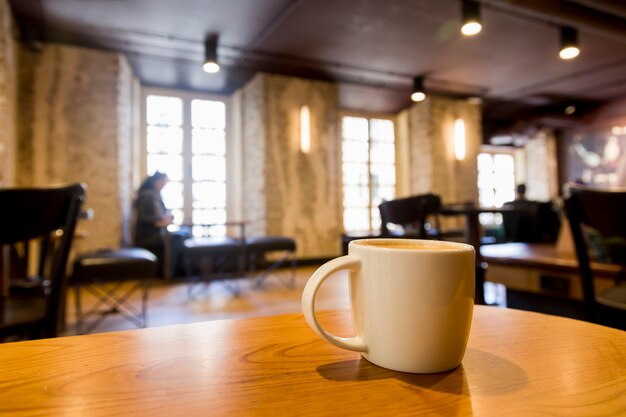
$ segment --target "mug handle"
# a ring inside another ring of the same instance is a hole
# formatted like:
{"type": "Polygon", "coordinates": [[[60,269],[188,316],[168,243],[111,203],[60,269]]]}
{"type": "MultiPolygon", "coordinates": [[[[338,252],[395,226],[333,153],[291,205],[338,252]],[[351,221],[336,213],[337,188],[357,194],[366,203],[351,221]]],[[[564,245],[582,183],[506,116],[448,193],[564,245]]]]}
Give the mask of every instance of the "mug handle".
{"type": "Polygon", "coordinates": [[[318,268],[308,281],[304,289],[302,297],[302,307],[305,319],[311,328],[321,337],[333,345],[348,350],[360,352],[367,352],[368,348],[360,337],[345,338],[336,336],[325,330],[319,323],[315,314],[315,297],[322,283],[334,272],[345,269],[357,272],[361,266],[361,261],[356,257],[351,255],[347,255],[331,260],[318,268]]]}

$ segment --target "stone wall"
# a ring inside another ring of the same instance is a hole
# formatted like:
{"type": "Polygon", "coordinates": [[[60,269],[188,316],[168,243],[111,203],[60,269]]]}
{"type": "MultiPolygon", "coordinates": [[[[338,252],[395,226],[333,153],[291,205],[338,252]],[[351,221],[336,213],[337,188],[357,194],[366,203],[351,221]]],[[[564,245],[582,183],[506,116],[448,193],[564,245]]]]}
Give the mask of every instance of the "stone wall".
{"type": "Polygon", "coordinates": [[[81,222],[80,226],[86,233],[86,238],[76,241],[77,251],[119,246],[126,239],[132,192],[132,148],[131,144],[134,97],[132,92],[135,81],[125,59],[118,54],[53,44],[48,44],[40,52],[23,50],[20,68],[21,75],[19,135],[18,168],[19,182],[23,185],[48,185],[57,183],[84,182],[88,187],[86,207],[94,210],[94,220],[81,222]]]}
{"type": "Polygon", "coordinates": [[[265,162],[266,136],[265,115],[266,111],[265,102],[264,75],[256,75],[242,90],[241,109],[242,159],[241,163],[243,173],[241,186],[243,190],[241,200],[241,208],[242,218],[250,222],[247,230],[250,235],[264,235],[267,231],[267,215],[265,162]]]}
{"type": "Polygon", "coordinates": [[[557,197],[559,193],[556,143],[556,138],[553,131],[545,129],[535,135],[528,141],[524,147],[525,155],[525,165],[526,176],[525,180],[527,188],[527,198],[531,200],[544,201],[548,201],[557,197]]]}
{"type": "Polygon", "coordinates": [[[340,253],[341,220],[340,155],[338,128],[337,86],[330,83],[259,73],[243,90],[242,108],[243,160],[243,212],[246,219],[253,221],[250,230],[252,234],[293,236],[298,241],[298,257],[311,258],[335,256],[340,253]],[[301,153],[299,145],[299,112],[302,105],[309,105],[311,117],[311,151],[307,154],[301,153]]]}
{"type": "Polygon", "coordinates": [[[15,119],[17,102],[16,97],[16,56],[12,16],[6,0],[0,0],[0,187],[13,186],[15,181],[14,172],[14,166],[16,139],[16,130],[15,119]]]}
{"type": "Polygon", "coordinates": [[[464,100],[457,100],[441,97],[431,96],[422,102],[413,104],[411,108],[401,113],[402,120],[407,120],[409,127],[410,160],[408,166],[410,173],[410,194],[420,194],[432,192],[440,195],[444,203],[471,201],[477,202],[477,157],[481,142],[481,113],[479,107],[468,103],[464,100]],[[464,120],[466,132],[466,155],[464,160],[456,161],[454,154],[454,140],[453,131],[454,121],[459,118],[464,120]],[[403,117],[408,111],[408,118],[403,117]]]}

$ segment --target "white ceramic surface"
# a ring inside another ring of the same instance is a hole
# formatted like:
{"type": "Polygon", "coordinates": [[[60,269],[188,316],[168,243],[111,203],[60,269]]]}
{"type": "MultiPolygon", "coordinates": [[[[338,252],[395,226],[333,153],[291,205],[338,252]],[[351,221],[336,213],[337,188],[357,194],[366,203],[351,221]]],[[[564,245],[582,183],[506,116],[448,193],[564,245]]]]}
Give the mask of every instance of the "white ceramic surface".
{"type": "Polygon", "coordinates": [[[302,296],[303,313],[308,323],[317,334],[335,346],[360,352],[369,362],[393,370],[415,373],[435,373],[453,369],[459,365],[464,354],[471,326],[475,280],[474,247],[465,244],[439,241],[396,239],[364,239],[352,241],[349,246],[349,255],[331,260],[319,268],[308,281],[302,296]],[[315,296],[322,282],[334,272],[343,269],[349,269],[351,305],[356,338],[341,338],[331,334],[321,327],[315,316],[315,296]],[[372,242],[383,245],[398,244],[420,245],[420,249],[403,249],[384,246],[373,246],[372,242]],[[445,247],[442,251],[434,246],[445,247]]]}

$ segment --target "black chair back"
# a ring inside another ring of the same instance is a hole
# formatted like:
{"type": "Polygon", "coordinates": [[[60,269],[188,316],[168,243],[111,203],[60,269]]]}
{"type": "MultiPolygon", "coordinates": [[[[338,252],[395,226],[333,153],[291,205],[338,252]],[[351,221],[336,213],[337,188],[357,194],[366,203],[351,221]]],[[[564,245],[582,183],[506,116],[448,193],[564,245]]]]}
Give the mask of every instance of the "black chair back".
{"type": "Polygon", "coordinates": [[[85,186],[79,183],[67,186],[44,188],[24,188],[0,189],[0,216],[4,223],[0,233],[0,246],[10,248],[16,245],[21,245],[22,251],[38,260],[37,274],[48,283],[45,293],[45,317],[42,317],[42,326],[41,331],[45,337],[57,336],[58,326],[64,316],[62,310],[68,278],[66,272],[68,259],[78,216],[85,197],[85,186]],[[38,247],[37,254],[33,253],[28,249],[38,247]]]}
{"type": "Polygon", "coordinates": [[[425,194],[385,201],[380,204],[379,208],[381,219],[381,236],[392,236],[393,234],[388,227],[388,222],[402,227],[404,231],[400,236],[413,237],[424,239],[428,237],[426,228],[427,218],[432,215],[436,215],[441,207],[441,201],[439,196],[434,194],[425,194]]]}
{"type": "Polygon", "coordinates": [[[583,288],[583,294],[586,313],[589,320],[596,321],[598,309],[593,281],[593,273],[590,263],[590,252],[591,234],[595,234],[604,242],[623,242],[615,247],[619,248],[612,258],[605,261],[618,264],[626,265],[626,189],[616,190],[597,189],[570,183],[569,188],[570,197],[566,199],[565,204],[578,259],[583,288]]]}
{"type": "Polygon", "coordinates": [[[557,239],[560,227],[560,219],[557,210],[552,202],[543,202],[523,200],[505,203],[504,207],[515,209],[511,211],[504,211],[502,214],[505,239],[508,242],[533,242],[554,243],[557,239]]]}

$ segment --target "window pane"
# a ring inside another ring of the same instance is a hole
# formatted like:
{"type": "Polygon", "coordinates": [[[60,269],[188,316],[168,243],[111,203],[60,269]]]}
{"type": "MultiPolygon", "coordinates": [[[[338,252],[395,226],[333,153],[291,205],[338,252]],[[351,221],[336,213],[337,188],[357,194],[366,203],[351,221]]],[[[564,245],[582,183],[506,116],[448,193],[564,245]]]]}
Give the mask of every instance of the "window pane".
{"type": "Polygon", "coordinates": [[[162,197],[165,205],[168,209],[182,209],[184,204],[183,195],[183,185],[181,182],[177,182],[169,181],[165,186],[161,192],[162,197]]]}
{"type": "Polygon", "coordinates": [[[204,129],[194,128],[192,132],[192,154],[202,154],[225,155],[225,134],[223,130],[204,129]]]}
{"type": "Polygon", "coordinates": [[[489,173],[493,172],[493,159],[491,155],[486,153],[480,153],[478,156],[477,163],[478,171],[481,172],[489,173]]]}
{"type": "Polygon", "coordinates": [[[393,164],[395,161],[395,148],[393,143],[382,143],[372,143],[370,155],[371,161],[373,163],[384,163],[393,164]]]}
{"type": "Polygon", "coordinates": [[[490,207],[495,205],[495,193],[493,189],[491,188],[488,188],[484,189],[480,189],[479,192],[479,203],[481,206],[490,207]]]}
{"type": "Polygon", "coordinates": [[[342,126],[342,136],[344,139],[348,139],[366,142],[368,141],[368,122],[366,118],[354,117],[343,117],[342,126]]]}
{"type": "Polygon", "coordinates": [[[193,205],[194,208],[224,208],[226,205],[226,188],[225,183],[209,182],[197,182],[192,185],[193,205]]]}
{"type": "Polygon", "coordinates": [[[194,181],[203,180],[213,180],[219,182],[225,182],[225,158],[218,156],[205,156],[203,155],[199,156],[197,155],[192,157],[192,178],[194,181]]]}
{"type": "Polygon", "coordinates": [[[507,173],[512,174],[514,173],[514,160],[512,155],[504,154],[494,155],[494,170],[498,175],[507,173]]]}
{"type": "Polygon", "coordinates": [[[215,226],[211,227],[194,226],[192,229],[192,233],[194,237],[206,237],[210,236],[219,237],[226,236],[226,226],[215,226]]]}
{"type": "MultiPolygon", "coordinates": [[[[192,214],[192,220],[194,224],[222,224],[226,222],[226,211],[223,209],[193,209],[192,214]]],[[[212,229],[209,229],[209,233],[213,234],[212,229]]]]}
{"type": "Polygon", "coordinates": [[[149,95],[147,98],[147,111],[146,109],[147,122],[149,125],[172,126],[182,126],[182,99],[175,97],[149,95]]]}
{"type": "Polygon", "coordinates": [[[369,218],[369,208],[346,208],[344,211],[344,226],[347,231],[367,231],[370,229],[369,218]]]}
{"type": "Polygon", "coordinates": [[[368,164],[352,163],[343,163],[343,183],[347,185],[363,185],[367,186],[369,182],[368,164]]]}
{"type": "Polygon", "coordinates": [[[204,226],[194,225],[192,228],[192,233],[193,237],[211,237],[218,236],[216,237],[225,236],[226,228],[225,226],[204,226]]]}
{"type": "Polygon", "coordinates": [[[389,185],[395,185],[395,166],[386,164],[372,164],[371,167],[372,185],[376,184],[389,185]]]}
{"type": "Polygon", "coordinates": [[[351,186],[344,186],[343,193],[344,191],[344,207],[369,207],[369,191],[367,187],[351,186]]]}
{"type": "Polygon", "coordinates": [[[158,171],[166,173],[171,181],[182,181],[183,177],[182,156],[178,155],[171,155],[149,154],[147,157],[147,169],[149,176],[158,171]]]}
{"type": "Polygon", "coordinates": [[[369,146],[367,142],[359,142],[351,140],[347,140],[342,142],[342,157],[343,161],[356,162],[368,162],[368,152],[369,146]]]}
{"type": "Polygon", "coordinates": [[[394,126],[392,120],[376,119],[372,119],[370,123],[370,135],[373,141],[394,142],[394,126]]]}
{"type": "Polygon", "coordinates": [[[183,130],[179,127],[167,127],[147,126],[147,151],[150,153],[182,153],[183,145],[183,130]]]}
{"type": "Polygon", "coordinates": [[[381,224],[380,211],[377,207],[371,209],[372,230],[380,230],[381,224]]]}
{"type": "Polygon", "coordinates": [[[384,200],[391,200],[395,198],[395,186],[374,186],[372,189],[372,206],[377,207],[384,200]]]}
{"type": "Polygon", "coordinates": [[[217,101],[202,100],[194,99],[191,104],[192,128],[200,127],[217,129],[221,130],[225,129],[225,103],[217,101]]]}

